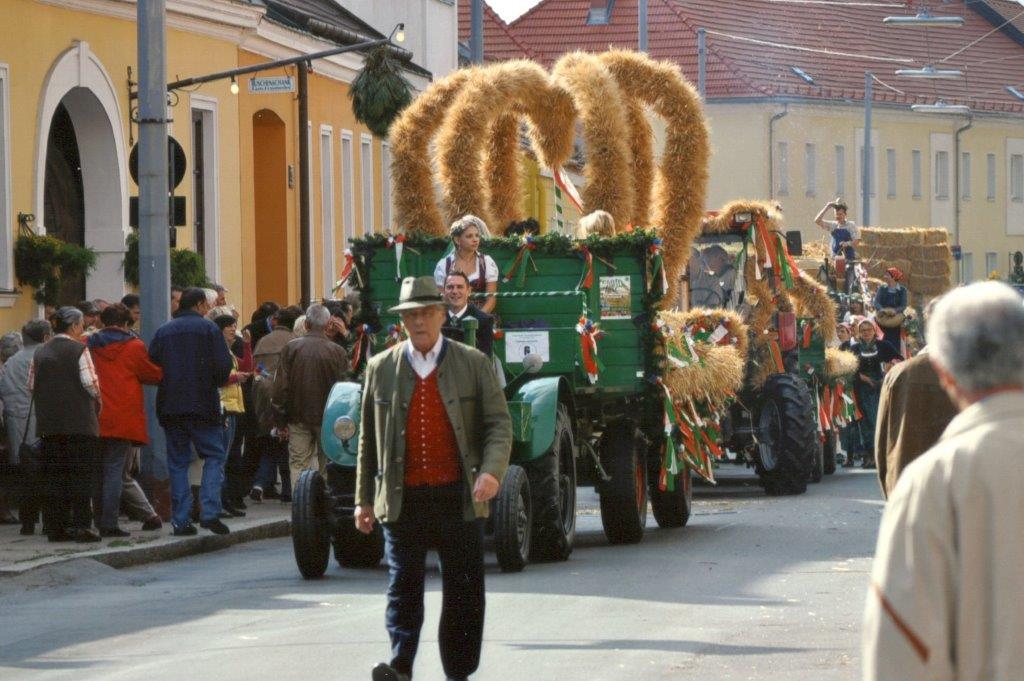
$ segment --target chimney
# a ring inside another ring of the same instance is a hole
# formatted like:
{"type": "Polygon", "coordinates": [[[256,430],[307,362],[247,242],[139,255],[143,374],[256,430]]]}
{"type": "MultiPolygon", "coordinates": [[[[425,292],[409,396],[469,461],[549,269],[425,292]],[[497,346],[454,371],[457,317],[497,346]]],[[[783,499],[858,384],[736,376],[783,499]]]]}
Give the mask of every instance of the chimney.
{"type": "Polygon", "coordinates": [[[614,0],[591,0],[587,19],[587,23],[591,25],[599,25],[608,24],[610,20],[614,4],[614,0]]]}

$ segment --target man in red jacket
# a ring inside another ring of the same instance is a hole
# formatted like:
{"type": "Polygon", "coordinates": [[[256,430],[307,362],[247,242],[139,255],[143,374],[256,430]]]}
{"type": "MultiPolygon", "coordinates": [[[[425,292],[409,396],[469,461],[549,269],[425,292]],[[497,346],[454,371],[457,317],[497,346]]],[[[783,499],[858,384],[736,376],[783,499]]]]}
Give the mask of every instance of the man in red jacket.
{"type": "MultiPolygon", "coordinates": [[[[132,312],[123,304],[114,304],[101,311],[100,318],[103,328],[89,337],[88,344],[99,380],[103,407],[99,417],[102,458],[101,478],[94,482],[93,502],[97,528],[103,537],[124,537],[130,534],[118,527],[118,518],[126,463],[134,445],[143,445],[148,442],[147,425],[143,402],[143,384],[156,385],[162,380],[162,370],[150,360],[144,343],[127,329],[133,321],[132,312]]],[[[159,526],[159,519],[154,523],[152,517],[146,524],[159,526]]]]}

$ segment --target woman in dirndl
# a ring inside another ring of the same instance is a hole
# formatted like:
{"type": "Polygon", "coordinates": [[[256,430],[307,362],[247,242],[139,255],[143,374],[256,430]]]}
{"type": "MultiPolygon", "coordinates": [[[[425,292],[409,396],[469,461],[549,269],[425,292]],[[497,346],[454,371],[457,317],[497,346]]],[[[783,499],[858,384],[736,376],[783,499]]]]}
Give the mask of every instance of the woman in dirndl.
{"type": "Polygon", "coordinates": [[[875,318],[882,328],[884,340],[898,350],[901,348],[901,341],[904,312],[908,305],[908,291],[900,282],[905,278],[903,272],[895,267],[889,267],[883,275],[884,285],[879,287],[874,298],[875,318]]]}
{"type": "MultiPolygon", "coordinates": [[[[479,250],[481,240],[489,236],[486,225],[479,217],[467,215],[452,223],[450,230],[454,251],[440,260],[435,267],[434,278],[439,290],[443,290],[446,278],[450,272],[457,271],[464,273],[468,278],[472,294],[492,293],[497,291],[499,273],[497,265],[493,259],[479,250]]],[[[492,314],[497,302],[495,297],[489,296],[475,303],[480,310],[492,314]]]]}

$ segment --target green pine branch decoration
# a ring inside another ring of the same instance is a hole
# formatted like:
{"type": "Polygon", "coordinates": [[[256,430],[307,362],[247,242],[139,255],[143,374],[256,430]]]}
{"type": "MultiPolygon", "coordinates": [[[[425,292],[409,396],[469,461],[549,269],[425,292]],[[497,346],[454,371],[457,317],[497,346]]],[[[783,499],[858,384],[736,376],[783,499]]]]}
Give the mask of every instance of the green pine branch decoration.
{"type": "MultiPolygon", "coordinates": [[[[170,253],[170,262],[171,284],[184,288],[196,286],[201,287],[209,287],[209,282],[205,270],[205,264],[202,256],[194,251],[183,249],[172,249],[170,253]]],[[[126,239],[126,251],[123,263],[123,269],[126,282],[134,287],[139,287],[139,240],[137,231],[133,231],[126,239]]]]}
{"type": "Polygon", "coordinates": [[[364,66],[351,85],[349,93],[357,120],[365,125],[378,137],[386,138],[391,124],[398,115],[410,102],[412,98],[410,84],[403,75],[400,61],[391,55],[385,44],[367,53],[364,66]]]}
{"type": "Polygon", "coordinates": [[[88,274],[95,268],[96,254],[93,249],[64,241],[50,235],[22,234],[16,239],[14,254],[16,277],[20,283],[35,288],[35,302],[46,305],[58,305],[64,280],[88,274]]]}

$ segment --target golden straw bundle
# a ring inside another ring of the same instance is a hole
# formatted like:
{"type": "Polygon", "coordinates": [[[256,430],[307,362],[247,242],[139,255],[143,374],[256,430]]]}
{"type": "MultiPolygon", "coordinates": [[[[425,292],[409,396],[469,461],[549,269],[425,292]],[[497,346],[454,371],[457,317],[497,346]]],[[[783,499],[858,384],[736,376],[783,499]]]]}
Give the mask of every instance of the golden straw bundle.
{"type": "Polygon", "coordinates": [[[825,377],[830,380],[837,381],[846,379],[852,376],[858,369],[858,358],[853,353],[835,348],[826,348],[825,353],[825,365],[824,369],[825,377]]]}

